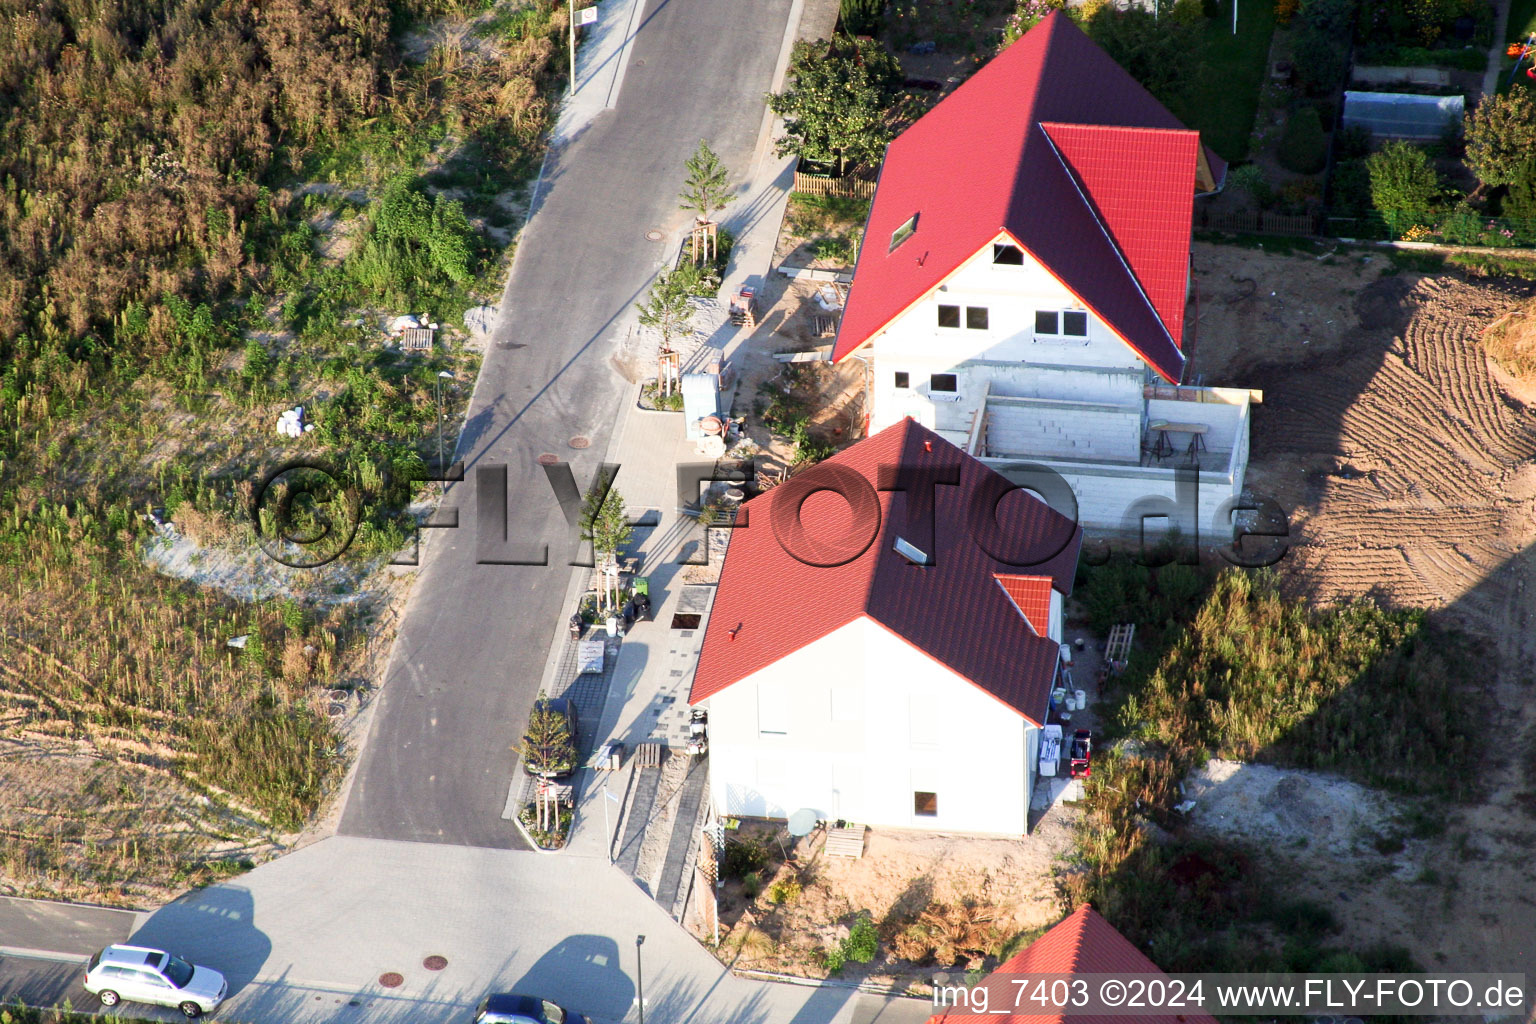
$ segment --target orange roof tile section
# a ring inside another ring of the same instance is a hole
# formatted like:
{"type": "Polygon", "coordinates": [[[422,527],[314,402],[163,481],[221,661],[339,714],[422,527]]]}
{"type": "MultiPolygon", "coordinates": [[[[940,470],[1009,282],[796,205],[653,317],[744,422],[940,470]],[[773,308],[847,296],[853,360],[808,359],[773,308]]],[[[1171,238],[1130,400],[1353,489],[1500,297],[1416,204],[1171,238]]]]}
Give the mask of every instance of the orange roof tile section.
{"type": "Polygon", "coordinates": [[[1007,594],[1038,636],[1047,637],[1050,618],[1052,584],[1050,577],[1038,576],[1006,575],[999,574],[994,578],[1007,594]]]}
{"type": "Polygon", "coordinates": [[[1017,606],[993,579],[998,574],[1039,576],[1064,595],[1070,594],[1082,535],[1078,526],[933,432],[907,418],[742,505],[723,564],[689,700],[699,702],[859,618],[871,619],[1036,724],[1043,724],[1060,649],[1021,622],[1017,606]]]}
{"type": "MultiPolygon", "coordinates": [[[[1162,971],[1092,908],[1084,904],[1028,947],[998,967],[987,979],[997,991],[1011,991],[1011,986],[1001,984],[1007,975],[1038,974],[1076,974],[1163,975],[1162,971]]],[[[1179,1014],[1149,1015],[1145,1017],[1048,1014],[970,1013],[967,1007],[931,1016],[927,1024],[1132,1024],[1137,1021],[1155,1021],[1175,1024],[1216,1024],[1215,1018],[1205,1014],[1186,1011],[1179,1014]]]]}

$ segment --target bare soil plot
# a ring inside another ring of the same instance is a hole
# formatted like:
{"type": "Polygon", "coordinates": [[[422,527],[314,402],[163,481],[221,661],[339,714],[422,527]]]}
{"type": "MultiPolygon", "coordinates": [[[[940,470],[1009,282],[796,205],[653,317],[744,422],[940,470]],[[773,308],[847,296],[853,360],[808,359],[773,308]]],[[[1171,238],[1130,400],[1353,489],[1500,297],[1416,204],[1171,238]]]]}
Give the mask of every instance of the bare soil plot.
{"type": "Polygon", "coordinates": [[[947,966],[959,971],[981,966],[981,957],[958,953],[953,964],[903,959],[901,936],[927,909],[958,938],[969,931],[996,954],[1009,940],[1038,932],[1061,918],[1054,880],[1055,863],[1069,849],[1077,812],[1071,805],[1060,805],[1025,839],[990,838],[894,829],[869,830],[860,859],[826,857],[824,832],[816,832],[788,848],[793,859],[782,861],[775,828],[761,826],[760,835],[775,859],[761,874],[762,891],[749,898],[739,880],[729,880],[720,894],[721,942],[716,954],[735,967],[815,977],[827,977],[823,954],[846,937],[856,916],[867,912],[877,927],[881,949],[870,965],[848,963],[837,977],[924,992],[934,971],[947,966]],[[799,882],[799,893],[775,904],[773,883],[799,882]]]}
{"type": "Polygon", "coordinates": [[[1295,852],[1298,887],[1331,902],[1352,944],[1404,943],[1423,964],[1470,970],[1531,969],[1526,937],[1536,925],[1529,851],[1536,840],[1526,773],[1536,738],[1529,709],[1536,649],[1531,620],[1536,588],[1536,505],[1536,415],[1483,352],[1480,332],[1531,294],[1528,284],[1391,273],[1382,255],[1341,252],[1328,259],[1274,256],[1250,249],[1196,245],[1195,264],[1202,299],[1193,369],[1209,383],[1263,388],[1266,401],[1254,411],[1249,484],[1253,491],[1275,497],[1290,513],[1293,548],[1277,568],[1295,595],[1326,603],[1370,595],[1391,605],[1430,607],[1486,645],[1500,665],[1489,721],[1488,799],[1480,806],[1443,810],[1443,835],[1383,844],[1377,857],[1295,852]]]}

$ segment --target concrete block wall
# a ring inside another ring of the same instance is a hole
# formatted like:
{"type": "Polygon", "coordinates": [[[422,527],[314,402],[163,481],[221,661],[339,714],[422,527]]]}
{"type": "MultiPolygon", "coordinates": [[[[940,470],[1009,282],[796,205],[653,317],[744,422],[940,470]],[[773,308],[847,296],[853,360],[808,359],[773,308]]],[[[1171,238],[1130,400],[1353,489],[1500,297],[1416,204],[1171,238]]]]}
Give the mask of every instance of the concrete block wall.
{"type": "MultiPolygon", "coordinates": [[[[1134,510],[1167,515],[1187,539],[1197,532],[1203,543],[1221,543],[1231,538],[1232,522],[1225,502],[1235,497],[1242,483],[1225,474],[1202,473],[1194,502],[1183,500],[1176,490],[1176,475],[1173,469],[1146,467],[1075,466],[1066,460],[1044,460],[1040,462],[1060,474],[1070,486],[1078,503],[1077,519],[1090,536],[1135,537],[1141,532],[1136,522],[1127,522],[1134,510]]],[[[1007,477],[1010,459],[987,458],[982,460],[1007,477]]],[[[1156,536],[1165,524],[1153,520],[1147,527],[1149,537],[1156,536]]]]}
{"type": "Polygon", "coordinates": [[[1141,418],[1137,410],[1114,411],[1102,406],[1072,407],[1054,403],[1050,404],[992,397],[987,406],[986,446],[990,452],[1068,459],[1139,461],[1141,418]]]}
{"type": "Polygon", "coordinates": [[[986,364],[967,368],[967,377],[979,387],[981,379],[989,381],[991,394],[995,396],[1101,402],[1130,405],[1141,402],[1145,373],[1140,367],[1122,372],[1045,368],[1037,366],[986,364]]]}

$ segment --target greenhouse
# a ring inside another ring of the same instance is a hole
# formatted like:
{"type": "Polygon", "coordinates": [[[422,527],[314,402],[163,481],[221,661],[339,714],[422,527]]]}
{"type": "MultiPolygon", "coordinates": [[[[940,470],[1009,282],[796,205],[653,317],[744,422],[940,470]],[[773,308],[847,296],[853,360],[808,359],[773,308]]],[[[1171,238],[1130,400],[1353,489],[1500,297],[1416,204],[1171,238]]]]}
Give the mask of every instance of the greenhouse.
{"type": "Polygon", "coordinates": [[[1343,118],[1344,127],[1364,127],[1377,137],[1417,140],[1438,140],[1448,129],[1461,126],[1464,110],[1464,97],[1460,95],[1441,96],[1398,93],[1346,91],[1343,118]]]}

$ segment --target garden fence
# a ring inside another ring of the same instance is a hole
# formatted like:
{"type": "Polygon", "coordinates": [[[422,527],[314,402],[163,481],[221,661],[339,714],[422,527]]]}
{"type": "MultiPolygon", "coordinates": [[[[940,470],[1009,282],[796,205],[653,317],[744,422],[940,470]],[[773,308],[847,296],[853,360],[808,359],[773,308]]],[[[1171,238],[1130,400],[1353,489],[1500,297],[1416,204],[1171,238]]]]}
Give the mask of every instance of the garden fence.
{"type": "Polygon", "coordinates": [[[1234,211],[1212,213],[1208,208],[1201,208],[1196,212],[1195,225],[1197,229],[1238,233],[1259,233],[1281,235],[1314,236],[1320,233],[1319,217],[1312,213],[1293,215],[1261,211],[1234,211]]]}
{"type": "Polygon", "coordinates": [[[854,174],[847,175],[841,178],[807,173],[796,170],[794,180],[794,191],[812,195],[867,200],[873,198],[876,183],[872,179],[854,174]]]}

